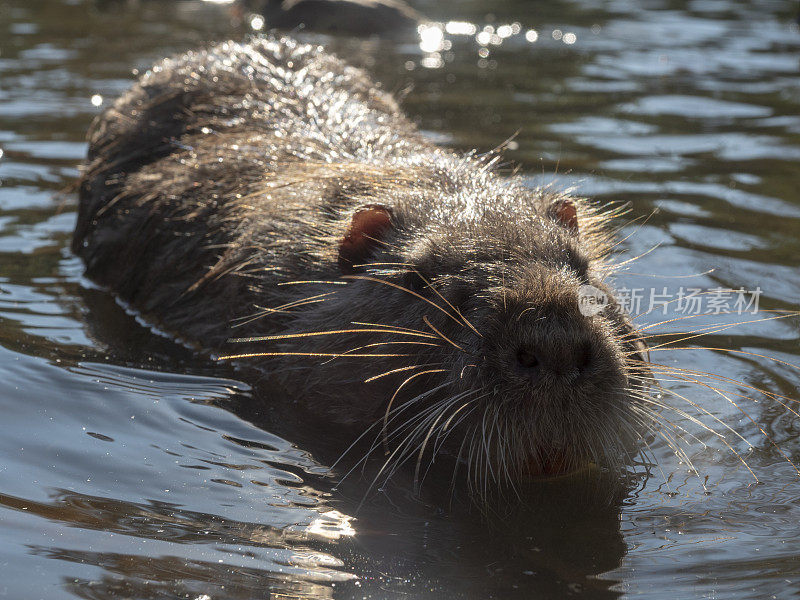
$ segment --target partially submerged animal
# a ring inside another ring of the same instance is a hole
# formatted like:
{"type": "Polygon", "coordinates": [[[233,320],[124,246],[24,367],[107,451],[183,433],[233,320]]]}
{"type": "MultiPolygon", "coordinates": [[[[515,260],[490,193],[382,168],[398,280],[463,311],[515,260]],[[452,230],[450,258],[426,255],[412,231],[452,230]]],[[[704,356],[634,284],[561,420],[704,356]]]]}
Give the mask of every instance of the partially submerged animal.
{"type": "Polygon", "coordinates": [[[94,122],[89,134],[90,150],[80,183],[80,210],[72,249],[86,262],[87,273],[154,324],[190,344],[261,366],[282,378],[311,409],[336,422],[353,424],[382,438],[388,453],[384,474],[406,460],[444,453],[467,465],[468,478],[479,490],[536,476],[570,472],[591,463],[610,468],[623,466],[648,412],[640,391],[646,380],[643,343],[606,282],[611,269],[606,259],[612,243],[604,228],[610,216],[582,200],[531,187],[495,172],[496,159],[443,150],[426,139],[367,75],[318,48],[286,38],[258,38],[245,43],[225,42],[158,63],[94,122]],[[607,299],[601,310],[585,315],[578,303],[587,285],[607,299]]]}

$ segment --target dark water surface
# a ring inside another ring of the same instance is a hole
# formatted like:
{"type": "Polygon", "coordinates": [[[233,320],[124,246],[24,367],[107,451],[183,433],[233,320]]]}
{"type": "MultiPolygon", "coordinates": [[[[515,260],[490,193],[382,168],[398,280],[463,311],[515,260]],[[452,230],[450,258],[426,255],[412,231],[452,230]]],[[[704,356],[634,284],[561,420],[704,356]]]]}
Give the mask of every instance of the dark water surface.
{"type": "MultiPolygon", "coordinates": [[[[106,598],[610,598],[624,595],[657,598],[784,598],[800,595],[800,480],[788,460],[800,461],[797,405],[752,389],[798,398],[799,372],[784,362],[799,364],[798,318],[751,323],[680,344],[738,351],[662,350],[652,356],[665,365],[714,373],[743,383],[725,383],[727,398],[676,377],[657,401],[681,408],[663,415],[688,432],[681,461],[663,440],[650,440],[656,466],[616,503],[585,507],[578,501],[591,492],[568,482],[491,526],[478,515],[443,509],[394,489],[380,493],[356,514],[363,487],[333,489],[341,472],[328,473],[342,445],[333,429],[292,417],[291,400],[250,387],[226,366],[205,361],[146,328],[82,277],[81,264],[68,251],[77,197],[68,187],[85,152],[84,133],[94,114],[131,83],[131,70],[207,40],[244,36],[252,24],[232,22],[229,7],[198,2],[91,3],[79,0],[0,0],[0,596],[15,599],[106,598]],[[692,421],[696,415],[720,431],[723,440],[692,421]],[[677,394],[709,411],[704,415],[677,394]]],[[[386,42],[324,39],[341,54],[370,69],[393,91],[412,87],[403,105],[432,137],[455,148],[488,151],[517,133],[507,153],[533,185],[550,184],[603,200],[632,203],[621,249],[630,257],[647,253],[619,275],[618,285],[646,291],[640,312],[648,312],[650,291],[675,295],[683,288],[761,290],[759,314],[712,314],[660,327],[705,327],[757,320],[800,307],[800,41],[792,2],[713,0],[482,2],[417,3],[417,7],[449,27],[422,31],[422,41],[386,42]]],[[[659,309],[638,318],[644,324],[682,315],[659,309]]]]}

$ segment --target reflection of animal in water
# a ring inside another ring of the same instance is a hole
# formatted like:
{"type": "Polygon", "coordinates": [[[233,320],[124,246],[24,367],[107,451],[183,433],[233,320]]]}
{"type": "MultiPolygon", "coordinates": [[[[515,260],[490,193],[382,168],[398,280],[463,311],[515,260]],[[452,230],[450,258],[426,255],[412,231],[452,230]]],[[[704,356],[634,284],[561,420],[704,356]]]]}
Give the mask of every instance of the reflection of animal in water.
{"type": "Polygon", "coordinates": [[[534,476],[562,474],[593,464],[615,471],[629,463],[644,430],[663,436],[678,452],[673,423],[656,412],[664,405],[648,394],[651,368],[691,382],[701,376],[692,371],[647,364],[641,339],[605,282],[612,269],[607,257],[614,244],[604,227],[615,212],[601,212],[586,202],[522,184],[494,172],[499,156],[458,155],[427,142],[400,112],[395,102],[363,73],[316,48],[285,38],[221,44],[159,63],[92,125],[88,161],[81,180],[81,206],[72,249],[86,261],[87,273],[163,329],[196,346],[257,362],[296,391],[307,407],[333,421],[353,425],[373,436],[387,458],[375,479],[388,478],[401,463],[414,462],[416,479],[423,479],[435,456],[454,457],[454,481],[461,464],[473,489],[483,497],[534,476]],[[590,284],[607,298],[601,311],[587,315],[580,312],[580,289],[590,284]]]}
{"type": "Polygon", "coordinates": [[[432,554],[453,552],[452,543],[463,549],[457,564],[452,564],[450,578],[475,595],[496,593],[498,585],[511,588],[507,597],[515,597],[512,586],[543,593],[545,597],[560,597],[567,584],[602,590],[613,584],[592,576],[618,567],[626,549],[619,530],[619,507],[615,505],[576,506],[576,490],[564,488],[547,497],[551,502],[540,511],[519,511],[509,523],[497,522],[494,528],[475,527],[475,519],[433,520],[425,539],[407,535],[405,520],[387,520],[385,511],[362,511],[353,531],[349,517],[321,506],[291,505],[297,524],[280,527],[227,518],[156,500],[136,502],[57,489],[39,501],[7,495],[0,496],[0,507],[25,511],[64,527],[105,532],[170,551],[148,555],[125,543],[107,548],[30,546],[31,553],[101,568],[103,575],[89,579],[69,577],[68,587],[79,596],[113,597],[197,597],[210,592],[222,597],[236,590],[249,591],[268,582],[272,593],[289,597],[329,598],[346,581],[354,579],[352,551],[358,552],[358,576],[369,575],[362,583],[362,591],[383,587],[379,576],[389,568],[397,579],[422,582],[438,575],[429,563],[432,554]],[[353,534],[360,535],[357,548],[347,543],[353,534]],[[503,565],[498,578],[487,565],[503,565]],[[227,551],[231,547],[242,549],[246,556],[227,551]],[[203,549],[204,560],[197,559],[198,549],[203,549]]]}
{"type": "Polygon", "coordinates": [[[336,540],[337,532],[347,537],[352,534],[348,518],[331,510],[319,515],[312,509],[295,508],[298,518],[310,521],[307,526],[278,528],[233,520],[223,520],[215,515],[179,508],[169,503],[153,501],[138,503],[57,489],[47,501],[38,502],[6,495],[0,496],[0,507],[22,510],[70,528],[101,531],[136,538],[157,547],[161,544],[172,549],[170,553],[154,556],[133,552],[129,554],[91,548],[55,548],[31,546],[31,552],[79,564],[95,566],[109,572],[98,578],[86,579],[69,577],[67,585],[79,597],[93,596],[107,598],[202,597],[201,592],[229,593],[234,589],[252,589],[254,577],[263,582],[269,581],[272,593],[295,597],[330,598],[333,584],[352,580],[354,575],[341,568],[342,561],[315,548],[319,540],[336,540]],[[247,562],[247,570],[231,567],[236,558],[220,550],[228,545],[246,546],[251,554],[247,562]],[[199,547],[207,547],[209,554],[219,552],[227,561],[198,560],[193,553],[199,547]],[[257,566],[252,565],[254,556],[259,558],[257,566]]]}

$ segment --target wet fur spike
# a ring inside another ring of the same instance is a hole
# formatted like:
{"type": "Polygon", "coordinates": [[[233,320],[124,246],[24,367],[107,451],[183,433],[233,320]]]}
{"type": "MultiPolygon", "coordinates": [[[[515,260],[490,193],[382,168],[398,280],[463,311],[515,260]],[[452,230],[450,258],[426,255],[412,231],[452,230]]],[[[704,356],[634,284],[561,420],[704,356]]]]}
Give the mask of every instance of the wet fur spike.
{"type": "Polygon", "coordinates": [[[89,133],[90,151],[80,182],[80,211],[72,249],[85,260],[88,274],[156,324],[195,346],[258,363],[285,379],[314,410],[367,431],[375,423],[390,456],[383,473],[432,450],[460,458],[475,489],[536,473],[578,467],[588,461],[619,464],[647,407],[627,390],[631,360],[643,351],[627,316],[614,312],[590,318],[578,313],[578,288],[589,283],[614,296],[606,284],[613,239],[604,225],[619,211],[601,211],[587,202],[497,175],[491,159],[456,154],[428,142],[401,112],[396,102],[365,74],[318,48],[268,36],[243,43],[226,42],[158,63],[95,121],[89,133]],[[574,374],[552,358],[577,364],[574,374]]]}

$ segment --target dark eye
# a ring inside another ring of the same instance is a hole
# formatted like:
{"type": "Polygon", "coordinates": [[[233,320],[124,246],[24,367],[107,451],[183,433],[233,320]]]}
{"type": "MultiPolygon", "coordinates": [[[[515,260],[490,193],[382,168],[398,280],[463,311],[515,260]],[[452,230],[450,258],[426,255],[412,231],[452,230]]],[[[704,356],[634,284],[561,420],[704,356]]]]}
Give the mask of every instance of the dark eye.
{"type": "Polygon", "coordinates": [[[474,293],[466,284],[462,283],[453,287],[450,291],[449,298],[449,302],[460,310],[463,309],[474,293]]]}
{"type": "Polygon", "coordinates": [[[410,271],[405,274],[402,285],[417,294],[424,295],[430,291],[429,284],[429,280],[423,275],[417,271],[410,271]]]}
{"type": "Polygon", "coordinates": [[[589,283],[589,277],[588,273],[589,269],[589,262],[581,257],[573,257],[566,265],[577,277],[582,285],[589,283]]]}

